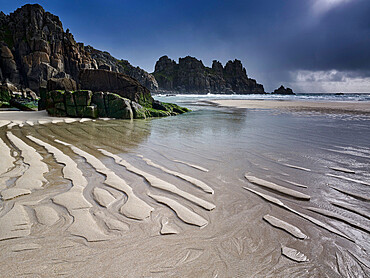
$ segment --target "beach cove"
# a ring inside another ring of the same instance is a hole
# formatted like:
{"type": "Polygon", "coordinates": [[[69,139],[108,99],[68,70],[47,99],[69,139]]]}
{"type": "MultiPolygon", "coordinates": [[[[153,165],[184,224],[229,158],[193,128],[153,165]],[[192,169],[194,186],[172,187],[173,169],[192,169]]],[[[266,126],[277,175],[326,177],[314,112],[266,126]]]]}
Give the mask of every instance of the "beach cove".
{"type": "Polygon", "coordinates": [[[177,96],[172,97],[158,96],[158,100],[172,102],[189,108],[194,111],[174,117],[140,120],[49,118],[45,112],[16,112],[0,111],[1,182],[0,221],[1,275],[7,277],[20,275],[34,277],[68,276],[79,277],[261,277],[337,277],[348,276],[365,277],[369,275],[369,223],[370,148],[368,140],[370,133],[369,103],[364,101],[354,106],[328,101],[324,104],[300,104],[300,100],[286,106],[283,101],[220,100],[177,96]]]}

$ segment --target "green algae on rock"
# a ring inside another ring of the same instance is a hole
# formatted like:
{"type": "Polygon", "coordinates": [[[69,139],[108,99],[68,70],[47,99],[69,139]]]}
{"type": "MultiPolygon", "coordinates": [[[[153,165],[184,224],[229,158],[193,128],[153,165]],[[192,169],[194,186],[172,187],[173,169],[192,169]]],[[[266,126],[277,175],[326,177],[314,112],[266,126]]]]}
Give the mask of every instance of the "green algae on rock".
{"type": "Polygon", "coordinates": [[[58,90],[46,92],[44,101],[47,111],[51,116],[70,117],[84,117],[91,118],[106,117],[120,119],[143,119],[153,117],[162,117],[176,115],[190,111],[189,109],[170,103],[162,103],[158,101],[154,101],[147,106],[143,106],[134,101],[114,93],[106,92],[93,92],[89,90],[68,91],[58,90]]]}

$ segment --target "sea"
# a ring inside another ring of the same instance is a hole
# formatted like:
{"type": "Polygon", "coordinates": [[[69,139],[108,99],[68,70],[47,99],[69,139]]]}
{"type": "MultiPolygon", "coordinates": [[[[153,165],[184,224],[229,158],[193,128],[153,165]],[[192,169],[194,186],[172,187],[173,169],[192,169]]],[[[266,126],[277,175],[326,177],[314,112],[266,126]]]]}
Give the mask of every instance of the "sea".
{"type": "Polygon", "coordinates": [[[232,94],[214,94],[210,93],[201,95],[197,94],[157,94],[153,96],[157,99],[160,100],[166,99],[171,100],[171,99],[176,101],[177,99],[186,100],[196,99],[200,100],[217,99],[232,99],[255,100],[294,100],[305,101],[303,100],[312,101],[370,101],[370,93],[301,93],[293,95],[262,94],[248,94],[244,95],[232,94]]]}

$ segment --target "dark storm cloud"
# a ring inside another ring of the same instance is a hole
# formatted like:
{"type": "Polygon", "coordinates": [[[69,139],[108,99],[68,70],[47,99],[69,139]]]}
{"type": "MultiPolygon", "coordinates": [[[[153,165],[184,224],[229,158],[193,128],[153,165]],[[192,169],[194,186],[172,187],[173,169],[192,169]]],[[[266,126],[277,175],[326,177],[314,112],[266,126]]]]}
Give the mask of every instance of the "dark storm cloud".
{"type": "Polygon", "coordinates": [[[358,71],[369,72],[370,68],[370,1],[366,0],[357,0],[341,5],[321,15],[317,16],[313,15],[305,20],[311,25],[302,30],[296,30],[302,32],[296,32],[292,31],[290,42],[285,41],[279,45],[280,49],[283,54],[279,61],[285,64],[288,69],[325,70],[329,70],[334,69],[346,71],[358,71]]]}
{"type": "MultiPolygon", "coordinates": [[[[150,72],[154,69],[155,62],[161,55],[167,55],[174,59],[188,55],[202,59],[206,65],[211,65],[213,58],[225,63],[230,59],[239,58],[246,67],[249,75],[265,85],[266,90],[271,91],[282,83],[294,82],[300,70],[307,74],[307,78],[318,75],[309,73],[317,71],[331,71],[326,76],[333,82],[342,82],[347,79],[370,76],[370,0],[231,0],[227,1],[211,0],[184,0],[178,1],[166,0],[128,1],[105,0],[53,1],[39,0],[45,9],[59,16],[65,28],[69,28],[77,40],[112,53],[115,57],[127,59],[133,64],[142,67],[150,72]],[[336,76],[331,75],[332,70],[336,70],[336,76]]],[[[8,1],[0,0],[2,10],[9,13],[27,2],[16,0],[8,1]]]]}

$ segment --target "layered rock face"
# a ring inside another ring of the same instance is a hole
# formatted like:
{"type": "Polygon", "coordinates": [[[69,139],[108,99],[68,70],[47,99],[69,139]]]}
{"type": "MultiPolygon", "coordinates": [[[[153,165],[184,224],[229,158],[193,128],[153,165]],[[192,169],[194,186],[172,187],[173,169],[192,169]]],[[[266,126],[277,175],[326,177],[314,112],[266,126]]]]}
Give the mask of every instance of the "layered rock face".
{"type": "Polygon", "coordinates": [[[35,92],[39,92],[40,88],[47,88],[47,81],[51,78],[70,78],[78,83],[78,77],[80,69],[96,69],[105,67],[118,72],[123,72],[139,80],[145,86],[152,88],[156,88],[155,78],[143,70],[132,66],[126,61],[120,61],[112,57],[109,53],[98,51],[90,47],[86,47],[81,43],[76,43],[73,36],[68,29],[64,32],[62,24],[58,17],[44,10],[40,5],[30,5],[28,4],[18,9],[13,13],[6,15],[0,12],[0,81],[9,81],[14,84],[19,88],[29,88],[35,92]]]}
{"type": "Polygon", "coordinates": [[[244,69],[240,60],[229,61],[224,68],[221,63],[217,61],[213,61],[212,68],[204,66],[202,62],[193,57],[188,56],[184,58],[180,58],[178,63],[170,59],[166,56],[162,56],[157,62],[155,66],[155,70],[153,74],[157,80],[160,91],[168,91],[186,93],[232,93],[243,94],[264,93],[263,85],[257,83],[256,80],[248,78],[245,68],[244,69]]]}

